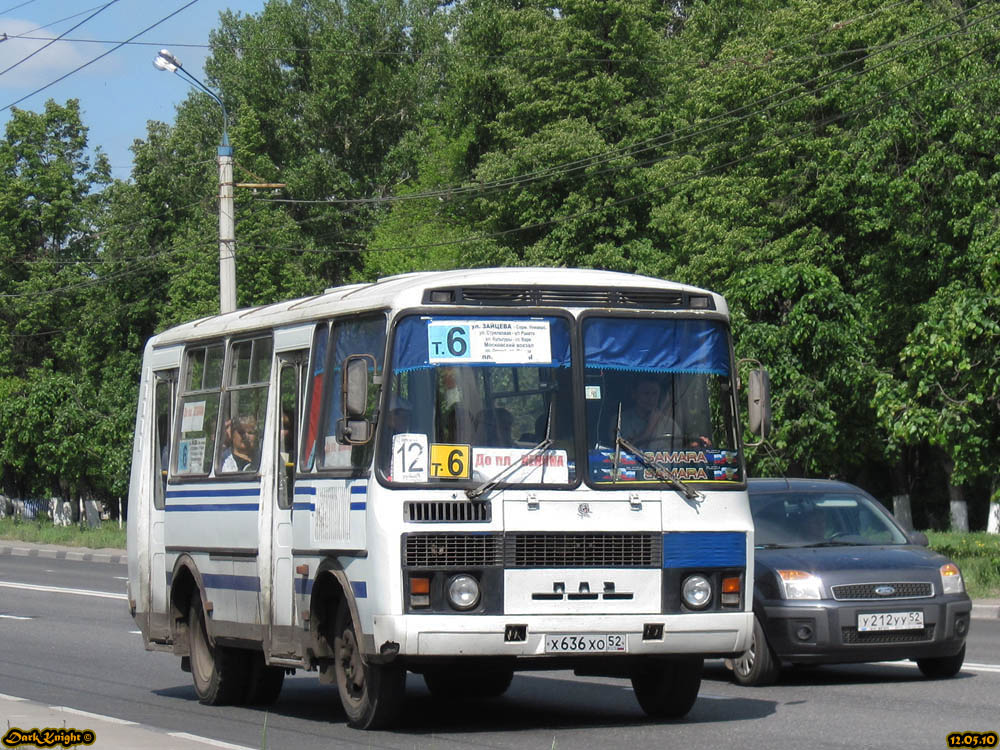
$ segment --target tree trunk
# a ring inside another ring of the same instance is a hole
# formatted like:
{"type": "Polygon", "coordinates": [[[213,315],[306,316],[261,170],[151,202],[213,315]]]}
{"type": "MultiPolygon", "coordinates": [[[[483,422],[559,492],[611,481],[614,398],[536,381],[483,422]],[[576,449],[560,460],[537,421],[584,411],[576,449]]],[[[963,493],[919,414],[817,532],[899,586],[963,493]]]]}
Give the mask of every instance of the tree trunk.
{"type": "Polygon", "coordinates": [[[954,465],[953,460],[945,459],[944,466],[948,479],[948,488],[950,511],[950,530],[964,532],[969,532],[968,521],[968,509],[963,488],[959,485],[955,485],[952,480],[954,465]]]}

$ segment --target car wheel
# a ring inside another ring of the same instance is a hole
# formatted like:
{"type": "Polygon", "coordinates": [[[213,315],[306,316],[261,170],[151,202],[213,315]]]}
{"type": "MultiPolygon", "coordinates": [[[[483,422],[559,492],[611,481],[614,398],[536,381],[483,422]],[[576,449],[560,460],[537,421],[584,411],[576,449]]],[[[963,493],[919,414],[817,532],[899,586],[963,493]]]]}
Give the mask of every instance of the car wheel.
{"type": "Polygon", "coordinates": [[[452,699],[461,698],[484,698],[497,697],[506,692],[512,682],[513,670],[509,668],[474,670],[444,667],[425,671],[423,676],[428,689],[435,697],[452,699]]]}
{"type": "Polygon", "coordinates": [[[780,663],[776,655],[769,645],[759,621],[755,615],[753,622],[753,627],[750,645],[743,655],[734,660],[733,667],[734,678],[740,685],[757,687],[771,685],[776,682],[780,671],[780,663]]]}
{"type": "Polygon", "coordinates": [[[359,729],[374,729],[388,727],[396,722],[401,712],[405,688],[406,671],[398,663],[376,664],[364,661],[347,601],[341,601],[336,614],[333,643],[335,677],[341,701],[350,726],[359,729]]]}
{"type": "Polygon", "coordinates": [[[696,701],[701,682],[703,658],[689,657],[653,663],[649,668],[632,675],[631,680],[636,699],[645,713],[650,717],[665,719],[679,719],[687,714],[696,701]]]}
{"type": "Polygon", "coordinates": [[[916,661],[918,668],[924,676],[934,679],[949,678],[953,677],[959,673],[964,662],[965,650],[964,643],[961,649],[955,656],[918,659],[916,661]]]}
{"type": "Polygon", "coordinates": [[[200,702],[209,705],[239,704],[243,702],[250,669],[249,653],[243,650],[212,645],[209,640],[200,596],[196,591],[191,604],[188,621],[190,665],[195,691],[200,702]]]}

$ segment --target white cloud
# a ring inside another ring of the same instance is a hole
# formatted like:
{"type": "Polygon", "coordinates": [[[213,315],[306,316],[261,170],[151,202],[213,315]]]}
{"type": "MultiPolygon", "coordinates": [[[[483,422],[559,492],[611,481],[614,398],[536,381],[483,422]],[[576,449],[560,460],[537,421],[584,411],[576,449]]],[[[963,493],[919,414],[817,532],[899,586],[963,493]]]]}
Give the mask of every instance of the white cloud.
{"type": "Polygon", "coordinates": [[[0,76],[0,90],[17,91],[45,84],[83,64],[103,51],[103,46],[62,41],[57,41],[42,49],[48,42],[43,40],[15,38],[20,35],[39,37],[53,37],[58,35],[46,29],[38,29],[40,23],[24,20],[0,19],[0,33],[7,33],[7,39],[0,43],[0,71],[5,70],[37,50],[41,51],[0,76]]]}

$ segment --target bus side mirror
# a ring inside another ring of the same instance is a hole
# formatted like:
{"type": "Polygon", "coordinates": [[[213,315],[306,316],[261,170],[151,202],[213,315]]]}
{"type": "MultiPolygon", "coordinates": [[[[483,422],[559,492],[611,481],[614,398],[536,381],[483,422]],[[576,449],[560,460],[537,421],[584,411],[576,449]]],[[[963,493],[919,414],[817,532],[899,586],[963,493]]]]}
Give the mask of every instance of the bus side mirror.
{"type": "Polygon", "coordinates": [[[375,364],[374,358],[369,355],[350,355],[344,360],[343,371],[344,375],[343,379],[342,400],[344,415],[349,421],[364,418],[367,413],[369,382],[369,369],[374,370],[375,364]]]}
{"type": "Polygon", "coordinates": [[[748,387],[748,400],[749,428],[752,433],[766,439],[771,431],[771,412],[769,375],[765,369],[753,369],[749,374],[748,387]]]}
{"type": "Polygon", "coordinates": [[[336,426],[336,438],[340,444],[358,445],[368,443],[372,436],[372,426],[367,417],[368,398],[370,381],[369,372],[375,369],[375,360],[373,356],[365,354],[347,356],[344,360],[342,394],[343,418],[339,419],[336,426]]]}

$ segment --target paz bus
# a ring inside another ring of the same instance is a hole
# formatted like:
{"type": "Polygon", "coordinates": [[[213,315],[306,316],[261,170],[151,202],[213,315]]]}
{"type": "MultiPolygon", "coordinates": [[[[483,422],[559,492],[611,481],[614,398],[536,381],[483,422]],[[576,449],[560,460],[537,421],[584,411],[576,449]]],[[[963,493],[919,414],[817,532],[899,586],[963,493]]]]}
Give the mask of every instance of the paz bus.
{"type": "MultiPolygon", "coordinates": [[[[197,699],[206,704],[266,704],[278,699],[285,675],[303,669],[336,686],[350,726],[388,727],[399,719],[408,674],[419,675],[436,698],[501,695],[518,670],[573,669],[577,674],[629,678],[640,707],[652,717],[683,717],[697,699],[704,657],[736,657],[748,647],[752,625],[753,537],[727,303],[718,293],[647,277],[595,270],[514,268],[412,273],[328,290],[323,294],[195,320],[153,336],[145,347],[139,390],[128,512],[129,605],[148,649],[173,653],[191,674],[197,699]]],[[[764,431],[769,419],[766,372],[750,372],[750,430],[764,431]]]]}

